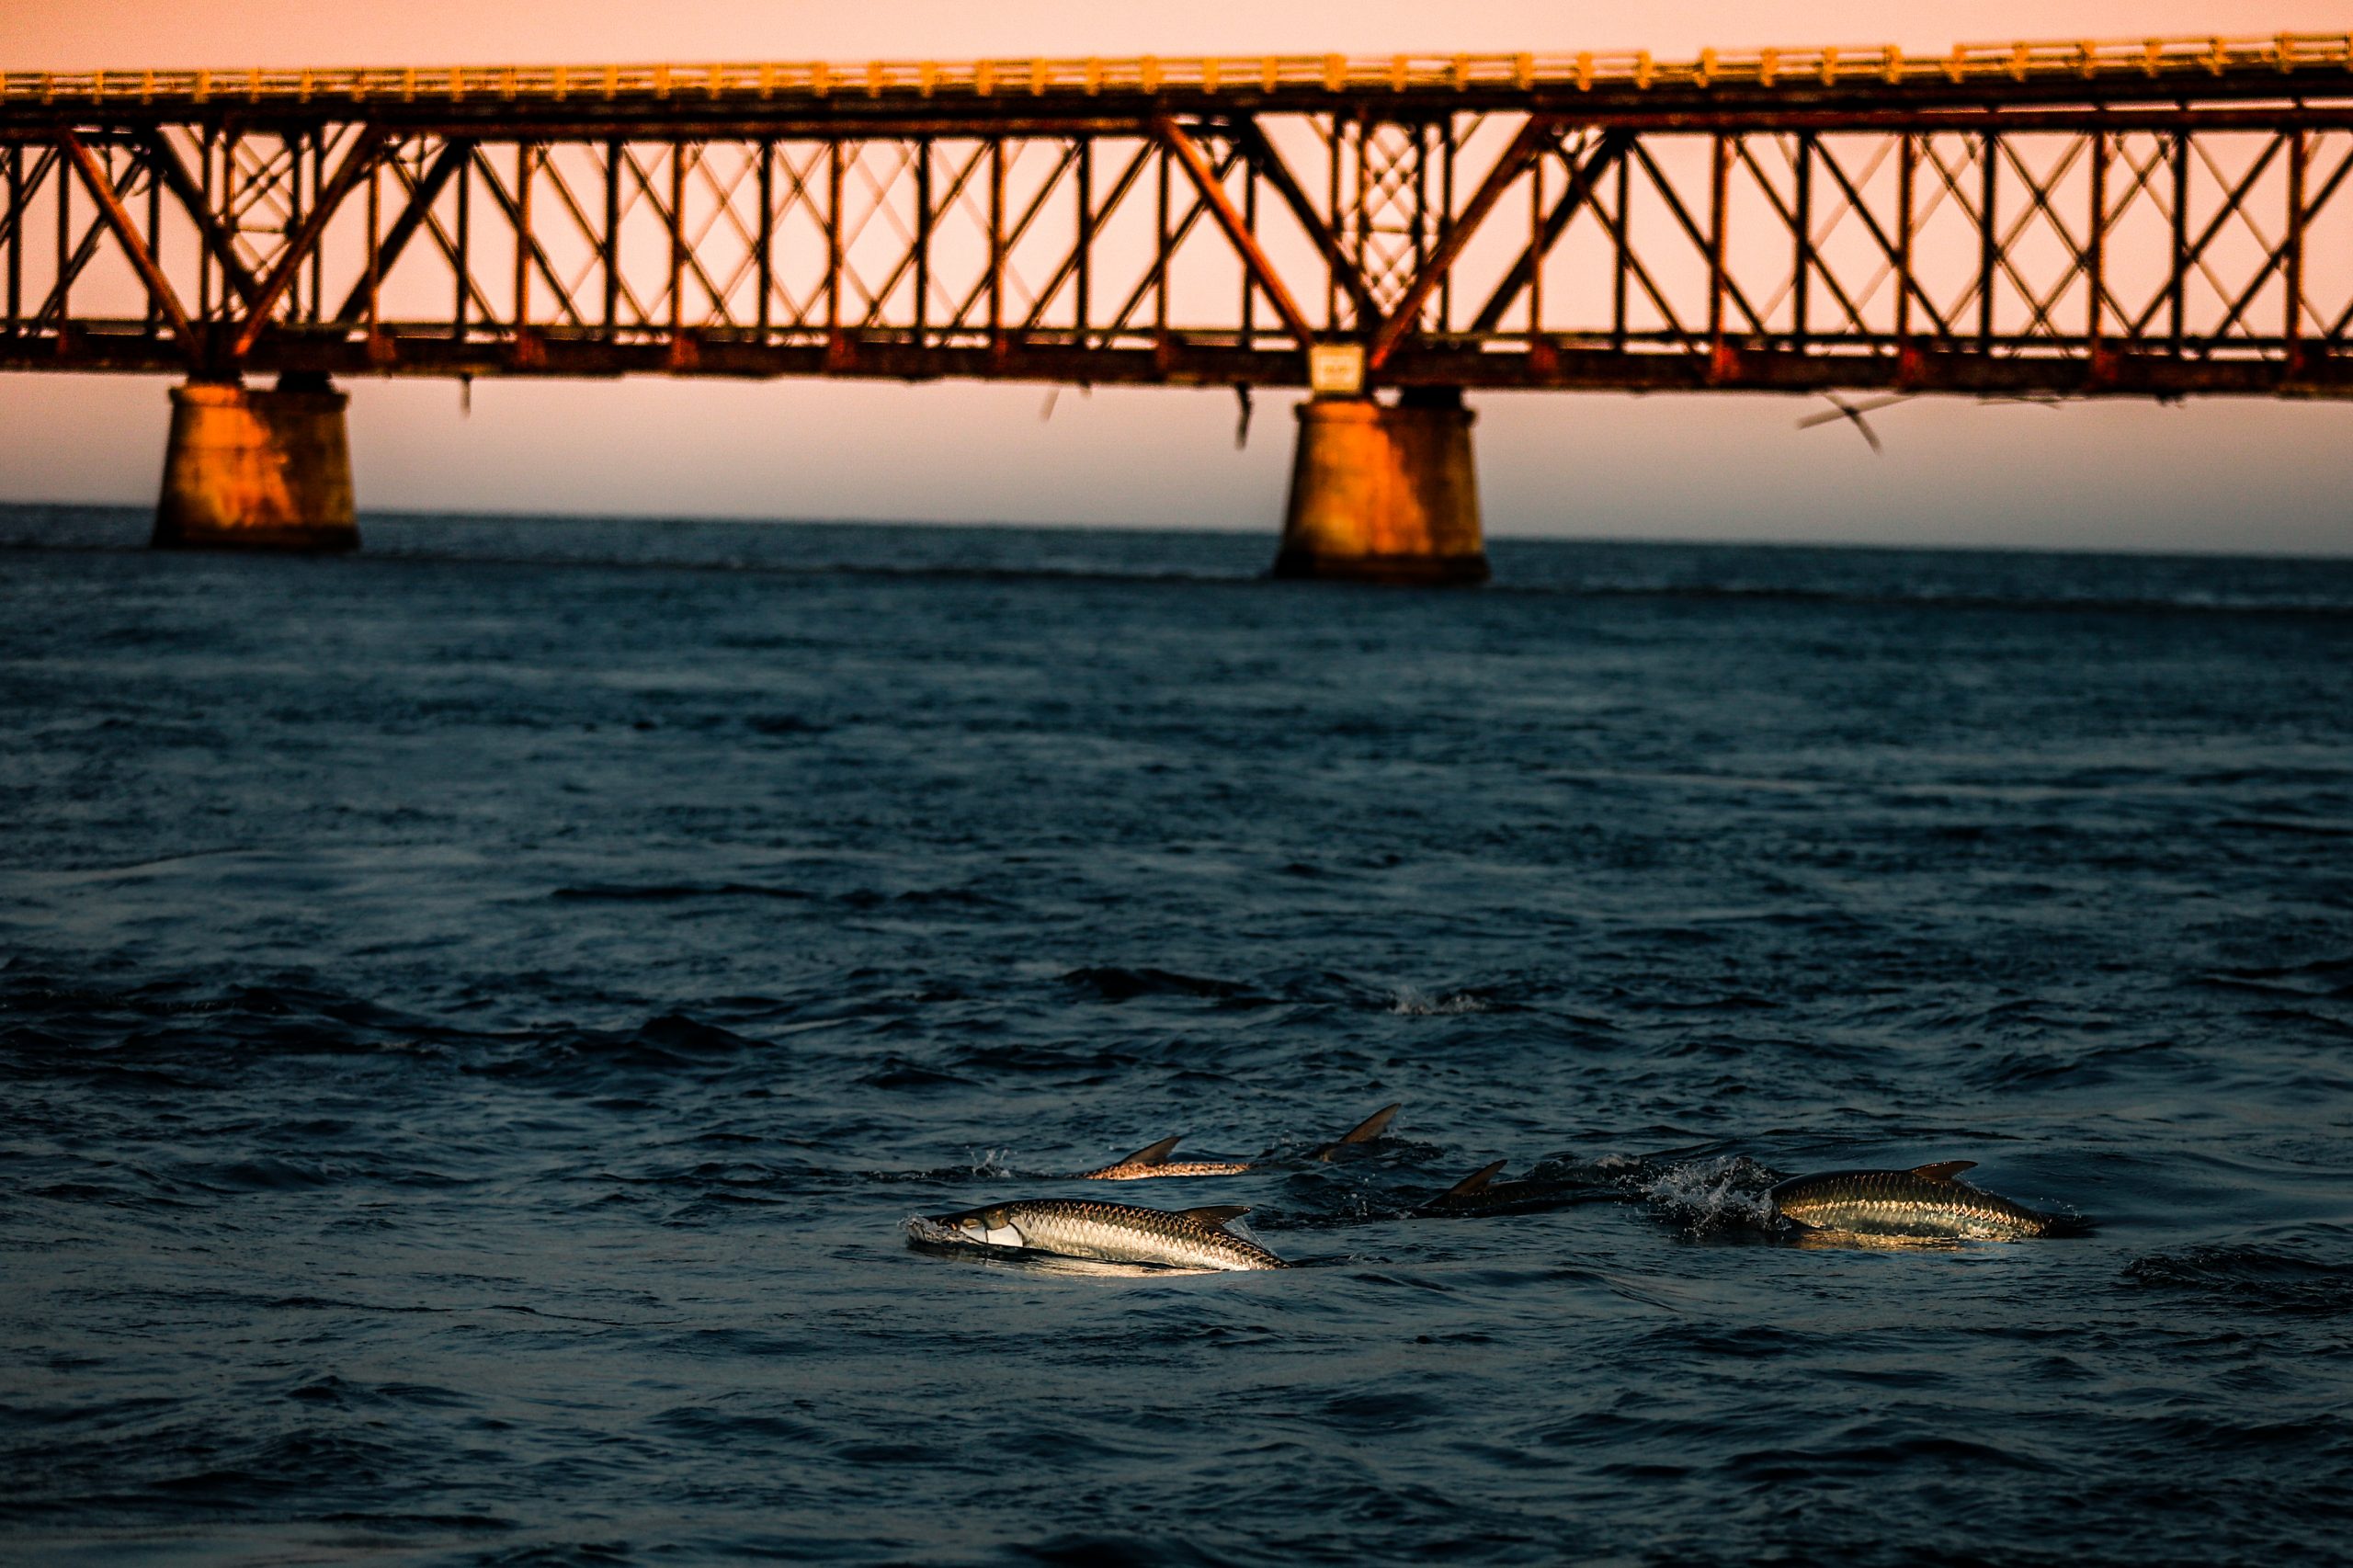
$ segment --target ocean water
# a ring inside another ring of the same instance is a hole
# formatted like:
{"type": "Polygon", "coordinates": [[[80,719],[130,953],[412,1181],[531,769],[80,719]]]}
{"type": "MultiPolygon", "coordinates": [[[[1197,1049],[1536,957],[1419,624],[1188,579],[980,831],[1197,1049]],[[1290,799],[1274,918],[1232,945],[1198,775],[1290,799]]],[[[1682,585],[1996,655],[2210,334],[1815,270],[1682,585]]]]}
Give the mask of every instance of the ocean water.
{"type": "Polygon", "coordinates": [[[346,560],[147,554],[135,513],[0,510],[0,1559],[35,1563],[1461,1562],[2345,1562],[2353,1530],[2353,562],[1497,542],[1494,589],[1432,594],[1263,582],[1264,536],[377,517],[346,560]],[[908,1217],[1082,1189],[1064,1176],[1176,1131],[1189,1153],[1273,1156],[1242,1177],[1093,1190],[1159,1207],[1246,1202],[1250,1233],[1300,1267],[1256,1274],[1081,1277],[910,1247],[908,1217]],[[1951,1159],[1992,1190],[2095,1221],[2083,1238],[1912,1250],[1793,1246],[1760,1221],[1777,1175],[1951,1159]],[[1494,1158],[1562,1181],[1573,1200],[1494,1216],[1415,1217],[1423,1199],[1494,1158]],[[1297,1157],[1393,1099],[1396,1126],[1352,1162],[1297,1157]]]}

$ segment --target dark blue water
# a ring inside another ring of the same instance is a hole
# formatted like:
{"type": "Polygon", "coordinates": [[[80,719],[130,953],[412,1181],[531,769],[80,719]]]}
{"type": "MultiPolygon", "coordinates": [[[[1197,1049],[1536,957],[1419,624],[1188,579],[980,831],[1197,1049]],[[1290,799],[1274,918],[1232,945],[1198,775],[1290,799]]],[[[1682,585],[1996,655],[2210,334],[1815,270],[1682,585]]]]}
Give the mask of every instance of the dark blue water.
{"type": "Polygon", "coordinates": [[[0,1556],[40,1562],[2341,1562],[2353,1519],[2353,562],[1499,543],[1495,590],[1437,595],[1264,583],[1264,537],[369,518],[367,553],[328,562],[145,554],[136,516],[16,509],[0,525],[0,1556]],[[1074,1188],[1055,1178],[1178,1131],[1204,1153],[1296,1153],[1393,1098],[1406,1108],[1365,1160],[1112,1191],[1128,1202],[1251,1204],[1257,1239],[1310,1269],[1082,1279],[910,1250],[906,1217],[1074,1188]],[[1892,1252],[1781,1245],[1757,1221],[1775,1174],[1948,1159],[1998,1193],[2095,1217],[2088,1238],[1892,1252]],[[1421,1196],[1499,1156],[1616,1200],[1446,1221],[1406,1216],[1421,1196]]]}

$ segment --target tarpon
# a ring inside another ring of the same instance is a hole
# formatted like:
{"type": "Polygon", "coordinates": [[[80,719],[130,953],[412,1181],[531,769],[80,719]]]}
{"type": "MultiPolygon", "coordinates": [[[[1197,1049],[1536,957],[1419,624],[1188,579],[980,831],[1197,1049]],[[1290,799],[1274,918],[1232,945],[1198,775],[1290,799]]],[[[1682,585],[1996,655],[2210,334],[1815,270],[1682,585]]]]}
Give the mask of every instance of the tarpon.
{"type": "Polygon", "coordinates": [[[1033,1199],[1002,1203],[935,1218],[930,1223],[968,1242],[994,1247],[1027,1249],[1063,1256],[1119,1263],[1140,1263],[1200,1269],[1234,1271],[1280,1268],[1288,1266],[1272,1253],[1225,1229],[1227,1222],[1248,1211],[1245,1206],[1213,1206],[1170,1211],[1085,1199],[1033,1199]]]}
{"type": "Polygon", "coordinates": [[[1498,1159],[1418,1205],[1415,1211],[1426,1214],[1485,1213],[1558,1207],[1583,1202],[1628,1200],[1625,1192],[1592,1184],[1527,1176],[1503,1181],[1494,1179],[1507,1162],[1498,1159]]]}
{"type": "MultiPolygon", "coordinates": [[[[1076,1179],[1123,1180],[1241,1175],[1266,1163],[1266,1155],[1254,1160],[1173,1160],[1170,1155],[1185,1135],[1179,1133],[1159,1141],[1103,1167],[1081,1174],[1076,1179]]],[[[1392,1103],[1338,1139],[1313,1149],[1303,1157],[1317,1161],[1329,1161],[1336,1152],[1378,1139],[1396,1115],[1401,1106],[1392,1103]]]]}
{"type": "Polygon", "coordinates": [[[1808,1230],[1869,1237],[1907,1237],[1929,1239],[2005,1239],[2052,1235],[2078,1226],[2075,1221],[2037,1211],[1956,1179],[1960,1173],[1974,1167],[1975,1162],[1960,1161],[1921,1165],[1908,1170],[1841,1171],[1797,1177],[1772,1187],[1768,1198],[1779,1216],[1808,1230]]]}
{"type": "Polygon", "coordinates": [[[1245,1160],[1172,1160],[1171,1153],[1185,1135],[1177,1134],[1160,1140],[1112,1164],[1080,1175],[1079,1179],[1116,1181],[1172,1177],[1210,1176],[1237,1175],[1252,1170],[1255,1162],[1245,1160]]]}
{"type": "Polygon", "coordinates": [[[1311,1150],[1304,1157],[1310,1161],[1329,1162],[1342,1153],[1373,1142],[1383,1134],[1401,1108],[1400,1103],[1392,1103],[1379,1110],[1338,1139],[1311,1150]]]}

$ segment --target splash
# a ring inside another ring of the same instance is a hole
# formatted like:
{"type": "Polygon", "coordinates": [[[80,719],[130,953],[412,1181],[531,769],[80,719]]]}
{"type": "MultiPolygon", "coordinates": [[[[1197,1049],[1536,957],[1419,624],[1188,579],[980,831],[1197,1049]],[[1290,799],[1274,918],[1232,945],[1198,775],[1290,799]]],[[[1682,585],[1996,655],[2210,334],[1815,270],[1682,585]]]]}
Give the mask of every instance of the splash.
{"type": "Polygon", "coordinates": [[[1777,1177],[1770,1168],[1745,1155],[1727,1155],[1671,1165],[1646,1181],[1636,1178],[1636,1189],[1665,1217],[1695,1238],[1745,1231],[1768,1232],[1777,1228],[1777,1217],[1767,1195],[1777,1177]]]}
{"type": "Polygon", "coordinates": [[[1459,992],[1433,997],[1410,985],[1400,985],[1394,989],[1389,1011],[1393,1015],[1413,1017],[1461,1015],[1481,1013],[1490,1010],[1490,1003],[1468,992],[1459,992]]]}

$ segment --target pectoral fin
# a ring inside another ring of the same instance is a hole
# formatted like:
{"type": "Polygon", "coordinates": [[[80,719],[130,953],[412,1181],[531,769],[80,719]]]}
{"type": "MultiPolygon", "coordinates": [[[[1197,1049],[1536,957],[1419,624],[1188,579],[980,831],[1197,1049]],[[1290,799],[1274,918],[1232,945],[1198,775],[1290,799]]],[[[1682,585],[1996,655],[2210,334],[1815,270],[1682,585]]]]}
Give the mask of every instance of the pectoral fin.
{"type": "Polygon", "coordinates": [[[1955,1161],[1923,1165],[1912,1168],[1910,1174],[1927,1180],[1952,1181],[1961,1173],[1976,1167],[1977,1161],[1955,1161]]]}
{"type": "Polygon", "coordinates": [[[1181,1211],[1180,1217],[1222,1229],[1229,1221],[1247,1213],[1250,1206],[1237,1206],[1227,1205],[1198,1207],[1181,1211]]]}
{"type": "Polygon", "coordinates": [[[1165,1138],[1137,1151],[1117,1163],[1115,1167],[1133,1165],[1156,1166],[1166,1163],[1174,1150],[1185,1135],[1178,1134],[1165,1138]]]}
{"type": "Polygon", "coordinates": [[[1504,1160],[1497,1160],[1479,1169],[1440,1195],[1440,1200],[1468,1198],[1483,1191],[1507,1162],[1504,1160]]]}

